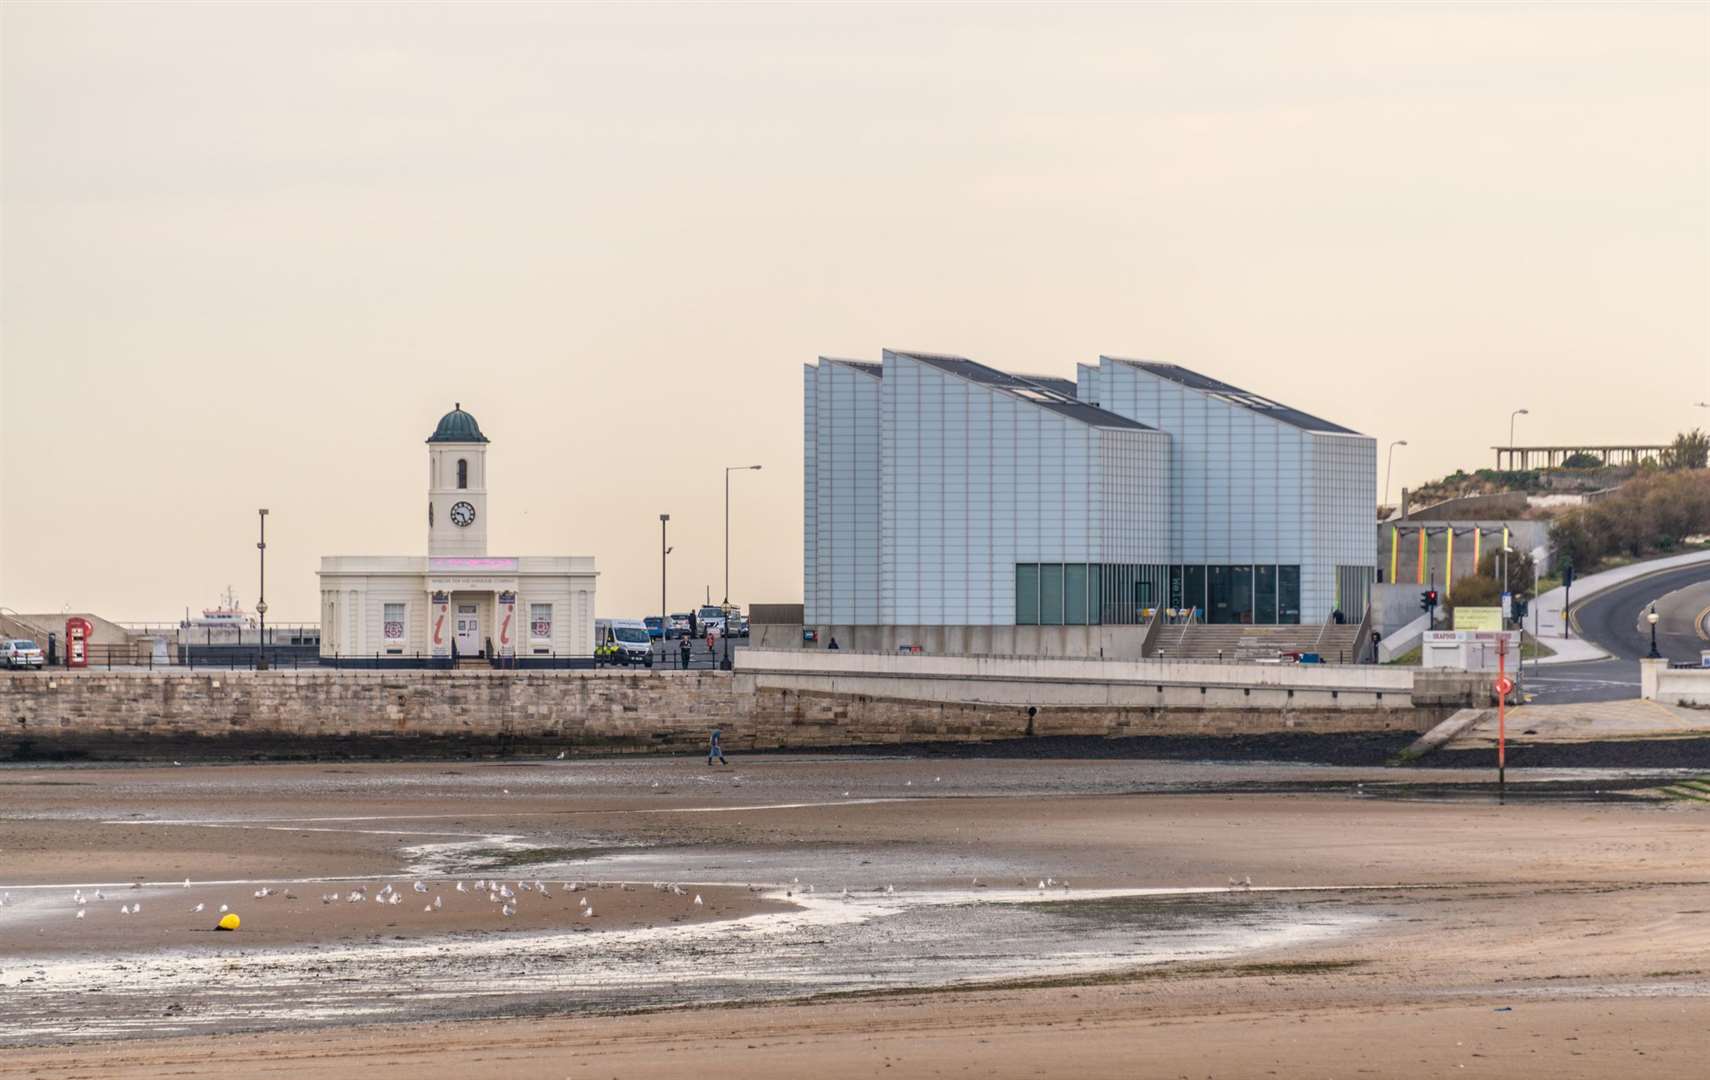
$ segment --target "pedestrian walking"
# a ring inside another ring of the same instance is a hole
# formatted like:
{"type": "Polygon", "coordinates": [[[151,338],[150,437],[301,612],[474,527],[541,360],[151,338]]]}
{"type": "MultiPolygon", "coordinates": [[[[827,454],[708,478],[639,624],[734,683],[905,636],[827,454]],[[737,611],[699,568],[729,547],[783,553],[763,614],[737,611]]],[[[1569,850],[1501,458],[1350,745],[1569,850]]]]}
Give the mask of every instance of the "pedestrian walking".
{"type": "Polygon", "coordinates": [[[690,666],[693,645],[690,638],[686,635],[680,639],[679,651],[680,667],[686,671],[690,666]]]}
{"type": "Polygon", "coordinates": [[[721,742],[721,730],[715,726],[711,733],[707,763],[710,767],[716,758],[719,764],[728,765],[722,751],[721,742]]]}

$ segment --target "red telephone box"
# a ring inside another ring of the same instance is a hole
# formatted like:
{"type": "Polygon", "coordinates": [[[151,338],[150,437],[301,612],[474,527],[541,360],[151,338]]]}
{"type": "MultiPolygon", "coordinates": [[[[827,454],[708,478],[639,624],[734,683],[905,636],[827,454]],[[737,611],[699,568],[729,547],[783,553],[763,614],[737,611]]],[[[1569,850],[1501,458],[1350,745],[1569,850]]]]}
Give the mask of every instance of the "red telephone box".
{"type": "Polygon", "coordinates": [[[74,616],[67,619],[65,626],[66,660],[67,667],[76,668],[87,667],[89,658],[88,648],[94,625],[84,618],[74,616]]]}

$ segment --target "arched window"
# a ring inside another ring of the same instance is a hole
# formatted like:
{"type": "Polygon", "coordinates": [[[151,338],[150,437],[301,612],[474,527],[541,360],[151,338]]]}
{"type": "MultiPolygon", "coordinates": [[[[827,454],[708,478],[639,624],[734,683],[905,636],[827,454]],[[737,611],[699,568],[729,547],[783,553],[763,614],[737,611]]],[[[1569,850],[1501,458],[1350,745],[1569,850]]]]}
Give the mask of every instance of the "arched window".
{"type": "Polygon", "coordinates": [[[457,461],[457,489],[467,489],[468,471],[467,462],[464,458],[457,461]]]}

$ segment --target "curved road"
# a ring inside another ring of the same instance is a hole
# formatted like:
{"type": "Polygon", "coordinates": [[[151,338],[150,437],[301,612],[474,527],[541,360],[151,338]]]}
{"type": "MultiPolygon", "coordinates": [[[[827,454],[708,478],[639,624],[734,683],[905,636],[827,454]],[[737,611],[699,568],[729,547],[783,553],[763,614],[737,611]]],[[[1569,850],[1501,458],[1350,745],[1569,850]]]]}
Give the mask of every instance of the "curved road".
{"type": "Polygon", "coordinates": [[[1701,650],[1710,648],[1704,624],[1710,602],[1710,562],[1649,575],[1625,582],[1574,605],[1570,614],[1575,633],[1609,652],[1611,659],[1579,663],[1541,666],[1526,676],[1525,686],[1539,704],[1635,698],[1639,692],[1638,659],[1648,654],[1650,642],[1645,614],[1655,602],[1659,616],[1657,639],[1659,652],[1672,661],[1698,663],[1701,650]]]}

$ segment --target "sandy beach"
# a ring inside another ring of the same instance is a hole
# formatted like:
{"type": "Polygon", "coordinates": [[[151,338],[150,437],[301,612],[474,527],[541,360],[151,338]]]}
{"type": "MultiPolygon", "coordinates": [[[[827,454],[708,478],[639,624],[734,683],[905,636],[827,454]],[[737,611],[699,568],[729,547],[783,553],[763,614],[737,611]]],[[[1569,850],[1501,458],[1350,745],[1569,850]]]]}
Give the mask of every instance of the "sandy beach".
{"type": "Polygon", "coordinates": [[[1158,1075],[1605,1076],[1622,1067],[1661,1077],[1697,1075],[1710,1019],[1710,844],[1702,809],[1644,797],[1657,778],[1625,772],[1515,770],[1509,802],[1496,806],[1484,772],[1135,761],[1020,761],[773,757],[740,761],[727,771],[663,758],[584,762],[6,769],[0,777],[0,966],[0,1076],[422,1076],[517,1068],[527,1075],[1158,1075]],[[472,885],[497,878],[515,895],[513,917],[472,885]],[[237,934],[208,931],[221,902],[244,916],[237,934]],[[389,883],[402,901],[373,902],[389,883]]]}

